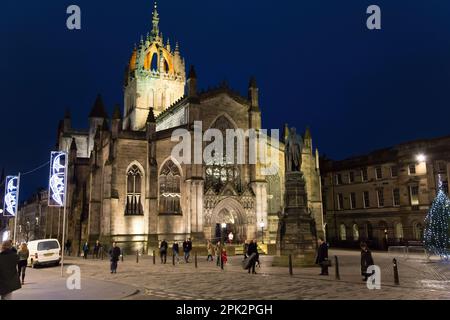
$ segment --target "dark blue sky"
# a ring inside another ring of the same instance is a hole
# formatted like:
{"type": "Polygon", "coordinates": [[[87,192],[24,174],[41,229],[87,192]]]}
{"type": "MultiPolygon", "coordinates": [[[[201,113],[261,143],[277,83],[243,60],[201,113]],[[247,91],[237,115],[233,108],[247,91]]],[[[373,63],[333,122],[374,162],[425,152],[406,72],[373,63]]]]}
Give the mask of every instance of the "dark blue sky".
{"type": "MultiPolygon", "coordinates": [[[[160,29],[173,45],[177,39],[187,63],[196,65],[200,88],[206,88],[226,79],[232,87],[245,95],[250,75],[256,75],[260,89],[264,128],[279,128],[287,121],[301,131],[307,125],[311,126],[314,142],[321,152],[338,159],[409,140],[449,134],[450,102],[450,2],[441,0],[413,0],[379,1],[352,0],[264,1],[260,0],[194,1],[160,0],[159,5],[160,29]],[[382,31],[369,31],[366,27],[366,7],[377,3],[382,9],[382,31]]],[[[153,4],[151,0],[109,1],[104,0],[28,1],[3,0],[0,12],[0,63],[1,113],[0,140],[1,154],[0,165],[9,174],[26,171],[46,162],[55,143],[58,120],[62,118],[66,107],[71,108],[75,127],[87,126],[87,116],[97,93],[102,93],[110,114],[115,103],[122,103],[123,70],[135,43],[151,29],[151,13],[153,4]],[[66,27],[66,7],[71,4],[80,5],[82,12],[82,31],[69,31],[66,27]]],[[[26,197],[38,186],[47,186],[47,167],[22,179],[22,187],[26,197]]]]}

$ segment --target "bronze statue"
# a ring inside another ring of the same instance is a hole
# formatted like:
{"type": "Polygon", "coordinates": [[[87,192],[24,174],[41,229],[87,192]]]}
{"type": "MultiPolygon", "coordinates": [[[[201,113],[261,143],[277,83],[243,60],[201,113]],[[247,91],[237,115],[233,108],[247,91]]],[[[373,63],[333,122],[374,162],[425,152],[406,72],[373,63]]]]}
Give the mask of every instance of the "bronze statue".
{"type": "Polygon", "coordinates": [[[302,156],[302,152],[303,142],[301,138],[296,133],[296,129],[291,127],[285,146],[286,172],[301,172],[302,156]]]}

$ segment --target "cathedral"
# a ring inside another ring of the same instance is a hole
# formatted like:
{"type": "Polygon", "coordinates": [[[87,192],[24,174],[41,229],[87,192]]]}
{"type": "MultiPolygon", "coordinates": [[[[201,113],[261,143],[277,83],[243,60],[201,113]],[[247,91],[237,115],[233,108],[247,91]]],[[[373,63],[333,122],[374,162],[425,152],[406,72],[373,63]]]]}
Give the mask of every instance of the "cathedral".
{"type": "MultiPolygon", "coordinates": [[[[262,173],[262,164],[239,163],[226,161],[204,161],[200,163],[182,163],[173,156],[173,149],[179,142],[172,139],[174,131],[181,129],[193,132],[196,124],[201,123],[203,131],[212,128],[225,132],[233,129],[254,130],[259,136],[263,135],[258,86],[254,77],[249,81],[248,96],[244,97],[230,89],[226,83],[205,91],[197,90],[197,74],[192,66],[186,75],[186,64],[178,46],[165,42],[159,28],[160,18],[155,4],[151,30],[133,50],[124,75],[124,94],[123,107],[116,106],[110,118],[99,94],[89,115],[89,129],[73,129],[68,111],[58,128],[58,149],[67,151],[69,155],[67,239],[71,240],[75,249],[86,240],[92,243],[98,240],[106,244],[116,241],[126,251],[139,250],[149,252],[156,249],[160,240],[181,241],[191,237],[195,246],[203,246],[207,240],[216,241],[225,235],[233,234],[233,243],[240,246],[247,240],[254,239],[265,244],[267,250],[277,239],[278,215],[284,208],[284,140],[288,127],[276,145],[266,138],[268,152],[279,163],[272,174],[262,173]]],[[[318,151],[313,149],[310,132],[308,128],[303,135],[302,170],[306,184],[309,211],[314,219],[318,234],[323,234],[323,214],[318,151]]],[[[243,143],[247,154],[255,147],[247,137],[243,143]]],[[[49,214],[58,209],[48,208],[49,214]]]]}

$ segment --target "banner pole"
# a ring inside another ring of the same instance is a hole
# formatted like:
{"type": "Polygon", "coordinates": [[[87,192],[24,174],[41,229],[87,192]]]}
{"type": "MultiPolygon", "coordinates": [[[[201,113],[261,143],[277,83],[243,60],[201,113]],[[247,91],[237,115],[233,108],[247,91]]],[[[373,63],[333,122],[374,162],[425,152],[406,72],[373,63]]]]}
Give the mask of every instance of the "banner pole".
{"type": "Polygon", "coordinates": [[[18,175],[17,190],[17,195],[16,214],[14,218],[14,228],[13,243],[14,248],[16,245],[16,239],[17,225],[17,221],[19,213],[19,201],[20,183],[21,174],[20,171],[18,175]]]}
{"type": "Polygon", "coordinates": [[[61,277],[63,277],[64,261],[64,253],[65,233],[66,214],[67,198],[68,194],[67,189],[68,169],[68,165],[69,159],[68,153],[66,153],[65,170],[65,174],[64,183],[65,187],[64,192],[64,201],[63,220],[62,241],[61,248],[62,246],[61,255],[61,277]]]}

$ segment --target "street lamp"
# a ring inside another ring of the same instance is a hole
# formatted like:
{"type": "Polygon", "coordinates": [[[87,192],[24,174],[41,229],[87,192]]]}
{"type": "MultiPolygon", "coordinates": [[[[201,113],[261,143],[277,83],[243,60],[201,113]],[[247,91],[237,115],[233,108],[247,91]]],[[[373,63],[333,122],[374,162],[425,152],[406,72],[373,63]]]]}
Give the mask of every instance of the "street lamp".
{"type": "Polygon", "coordinates": [[[426,156],[423,154],[418,154],[416,157],[417,162],[422,163],[426,161],[426,156]]]}
{"type": "Polygon", "coordinates": [[[265,225],[264,221],[261,221],[259,225],[261,229],[262,233],[262,244],[264,244],[264,229],[265,225]]]}

